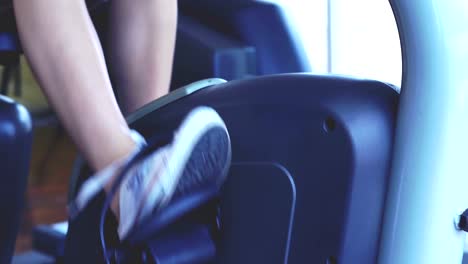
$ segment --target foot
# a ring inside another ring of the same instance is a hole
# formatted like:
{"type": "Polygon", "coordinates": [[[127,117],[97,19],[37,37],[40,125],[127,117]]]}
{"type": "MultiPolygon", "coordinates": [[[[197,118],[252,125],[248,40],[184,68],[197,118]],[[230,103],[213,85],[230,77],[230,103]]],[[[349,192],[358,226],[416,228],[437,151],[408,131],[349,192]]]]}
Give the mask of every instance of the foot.
{"type": "Polygon", "coordinates": [[[114,202],[114,212],[118,211],[117,216],[119,222],[118,233],[121,240],[125,239],[132,229],[143,222],[155,212],[168,204],[173,197],[189,193],[201,187],[212,186],[219,188],[225,179],[230,161],[230,140],[225,124],[219,116],[213,109],[206,107],[197,107],[189,113],[175,133],[174,140],[168,145],[160,148],[141,162],[135,165],[127,174],[119,189],[119,193],[114,202]]]}
{"type": "Polygon", "coordinates": [[[220,187],[225,178],[230,159],[230,145],[228,133],[224,123],[214,110],[206,107],[200,107],[192,111],[185,119],[175,134],[173,143],[161,148],[129,172],[120,189],[119,222],[118,232],[121,239],[125,238],[131,229],[146,219],[156,210],[163,208],[171,199],[175,195],[182,195],[203,186],[213,186],[220,187]]]}

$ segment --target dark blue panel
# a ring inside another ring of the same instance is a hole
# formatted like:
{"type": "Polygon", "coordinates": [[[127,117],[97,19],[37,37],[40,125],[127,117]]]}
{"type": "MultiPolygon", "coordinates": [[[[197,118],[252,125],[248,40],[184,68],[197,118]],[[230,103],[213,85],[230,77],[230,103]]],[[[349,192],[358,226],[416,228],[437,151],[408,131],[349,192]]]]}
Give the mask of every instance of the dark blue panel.
{"type": "Polygon", "coordinates": [[[218,251],[217,263],[233,264],[242,263],[246,264],[267,263],[271,264],[278,263],[284,263],[288,256],[296,198],[295,187],[292,177],[286,169],[274,163],[239,163],[233,165],[224,188],[221,205],[221,216],[220,221],[221,225],[220,240],[218,244],[218,251]]]}
{"type": "MultiPolygon", "coordinates": [[[[296,185],[297,197],[295,219],[292,234],[289,263],[322,263],[330,256],[336,257],[340,263],[374,263],[377,253],[391,151],[398,96],[393,88],[380,82],[339,77],[331,77],[302,74],[286,74],[232,82],[207,88],[151,113],[131,125],[147,136],[157,133],[167,133],[173,130],[189,110],[198,105],[208,105],[218,110],[228,126],[232,142],[233,162],[276,162],[284,166],[291,174],[296,185]]],[[[264,186],[257,186],[260,193],[264,186]]],[[[243,196],[240,187],[238,196],[243,196]]]]}
{"type": "Polygon", "coordinates": [[[31,120],[29,114],[25,108],[9,99],[5,97],[0,96],[0,194],[0,263],[9,263],[14,250],[14,247],[24,205],[24,198],[26,189],[29,166],[32,136],[31,120]]]}
{"type": "MultiPolygon", "coordinates": [[[[78,215],[75,219],[69,221],[69,225],[64,247],[64,263],[75,263],[79,264],[84,263],[102,263],[104,259],[99,234],[100,236],[99,221],[105,198],[104,192],[101,192],[98,196],[91,200],[89,204],[85,208],[83,212],[78,215]]],[[[106,236],[106,242],[109,247],[115,247],[119,244],[119,239],[117,235],[117,222],[114,215],[109,212],[106,219],[104,233],[106,236]]]]}
{"type": "MultiPolygon", "coordinates": [[[[147,137],[172,133],[187,113],[196,106],[205,105],[215,108],[226,122],[231,137],[233,161],[239,163],[278,163],[290,173],[291,181],[278,183],[286,178],[275,178],[276,173],[261,173],[255,168],[231,175],[224,189],[221,211],[223,216],[220,236],[221,240],[217,243],[218,263],[231,262],[236,263],[282,263],[287,254],[287,263],[324,263],[331,256],[340,263],[375,263],[378,250],[391,153],[398,96],[397,92],[389,85],[374,81],[328,76],[317,76],[305,74],[283,74],[225,83],[201,90],[148,113],[130,125],[147,137]],[[291,207],[291,182],[295,185],[295,200],[292,228],[289,232],[286,224],[291,207]],[[289,253],[284,249],[289,243],[289,253]]],[[[93,249],[92,244],[82,241],[72,247],[82,246],[80,252],[93,249]]],[[[89,231],[90,222],[76,226],[75,231],[82,235],[81,229],[89,231]]],[[[188,248],[182,245],[179,252],[183,252],[188,248]]]]}
{"type": "Polygon", "coordinates": [[[176,230],[171,230],[172,232],[164,234],[149,242],[150,253],[157,264],[200,264],[212,260],[215,256],[216,252],[216,248],[209,228],[203,225],[190,225],[185,228],[179,228],[176,230]]]}

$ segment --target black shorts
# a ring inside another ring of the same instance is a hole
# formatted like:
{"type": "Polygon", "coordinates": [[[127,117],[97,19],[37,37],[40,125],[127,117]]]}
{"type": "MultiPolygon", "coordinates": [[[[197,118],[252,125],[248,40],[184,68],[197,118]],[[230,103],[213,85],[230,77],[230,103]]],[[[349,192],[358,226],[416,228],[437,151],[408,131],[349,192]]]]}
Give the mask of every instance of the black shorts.
{"type": "MultiPolygon", "coordinates": [[[[7,31],[16,30],[13,7],[13,0],[0,0],[0,31],[7,31]]],[[[111,0],[85,0],[87,6],[89,11],[91,12],[95,9],[99,7],[99,5],[109,1],[111,0]]],[[[74,0],[63,0],[66,1],[76,1],[74,0]]]]}
{"type": "MultiPolygon", "coordinates": [[[[0,24],[1,24],[4,17],[7,16],[13,16],[13,0],[0,0],[0,24]]],[[[97,7],[98,5],[109,1],[110,0],[85,0],[86,3],[90,11],[97,7]]],[[[74,1],[76,0],[71,0],[74,1]]]]}
{"type": "MultiPolygon", "coordinates": [[[[11,11],[13,7],[13,0],[0,0],[0,13],[3,12],[11,12],[11,11]]],[[[107,0],[85,0],[88,7],[88,8],[92,9],[95,5],[105,2],[109,1],[107,0]]]]}

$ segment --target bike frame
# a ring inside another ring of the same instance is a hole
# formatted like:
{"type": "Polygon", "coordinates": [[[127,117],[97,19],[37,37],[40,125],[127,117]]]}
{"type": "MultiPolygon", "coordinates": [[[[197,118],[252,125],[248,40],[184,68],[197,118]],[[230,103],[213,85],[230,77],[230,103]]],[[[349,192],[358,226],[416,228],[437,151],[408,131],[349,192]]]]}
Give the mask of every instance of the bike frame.
{"type": "Polygon", "coordinates": [[[385,213],[379,262],[384,264],[423,263],[462,263],[465,233],[456,229],[454,218],[468,207],[468,105],[468,0],[390,0],[399,28],[403,58],[403,77],[397,125],[392,169],[385,213]]]}

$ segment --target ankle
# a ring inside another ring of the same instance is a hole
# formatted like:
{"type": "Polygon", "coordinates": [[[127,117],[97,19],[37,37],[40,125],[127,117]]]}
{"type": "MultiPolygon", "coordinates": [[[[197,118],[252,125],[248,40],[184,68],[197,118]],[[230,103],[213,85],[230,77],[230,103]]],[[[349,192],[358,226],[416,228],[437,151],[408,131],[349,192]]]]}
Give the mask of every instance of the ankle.
{"type": "MultiPolygon", "coordinates": [[[[101,169],[97,170],[97,173],[93,175],[83,183],[76,197],[69,205],[69,213],[72,218],[78,214],[90,201],[94,197],[103,189],[106,193],[110,192],[118,175],[120,175],[120,171],[146,143],[143,137],[133,130],[131,133],[132,147],[125,155],[122,155],[109,162],[107,166],[103,166],[101,169]]],[[[111,209],[118,217],[120,204],[119,200],[120,195],[118,190],[111,204],[111,209]]]]}
{"type": "MultiPolygon", "coordinates": [[[[145,140],[141,135],[134,131],[131,131],[130,137],[131,141],[130,147],[125,154],[119,157],[111,163],[106,166],[116,166],[117,169],[115,170],[114,174],[104,187],[105,193],[110,193],[111,189],[121,172],[123,168],[127,163],[141,148],[145,144],[145,140]]],[[[115,215],[118,221],[120,214],[120,190],[118,189],[115,194],[112,200],[110,208],[115,215]]]]}
{"type": "Polygon", "coordinates": [[[104,169],[118,161],[126,159],[134,152],[138,145],[131,137],[123,139],[119,141],[119,144],[115,144],[110,150],[107,156],[101,156],[101,158],[92,164],[95,170],[96,171],[100,171],[104,169]]]}

